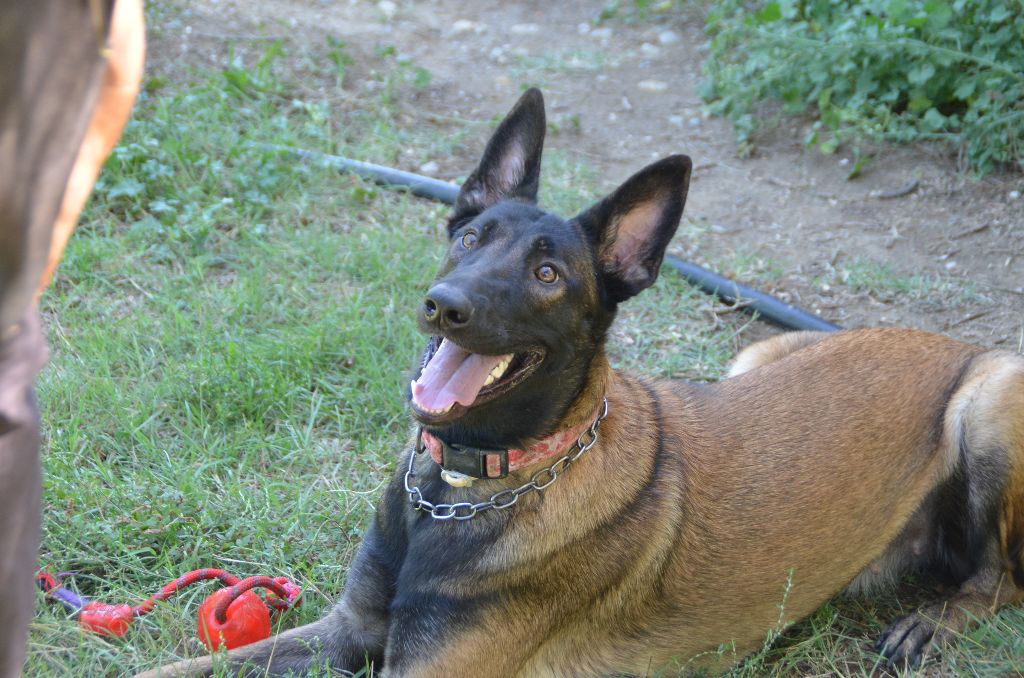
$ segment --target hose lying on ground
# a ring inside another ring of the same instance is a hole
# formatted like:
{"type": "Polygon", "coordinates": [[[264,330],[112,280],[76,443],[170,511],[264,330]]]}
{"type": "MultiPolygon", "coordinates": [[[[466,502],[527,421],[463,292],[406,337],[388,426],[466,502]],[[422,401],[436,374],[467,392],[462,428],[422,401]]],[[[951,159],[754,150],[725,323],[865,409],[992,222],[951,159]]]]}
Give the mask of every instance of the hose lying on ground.
{"type": "MultiPolygon", "coordinates": [[[[678,272],[691,284],[703,291],[786,329],[801,330],[835,331],[841,328],[809,312],[719,275],[692,263],[667,254],[664,263],[678,272]]],[[[353,160],[339,156],[269,144],[257,144],[262,148],[328,164],[343,172],[356,174],[387,186],[404,187],[415,195],[436,200],[448,204],[454,204],[460,189],[456,185],[429,177],[370,163],[353,160]]]]}

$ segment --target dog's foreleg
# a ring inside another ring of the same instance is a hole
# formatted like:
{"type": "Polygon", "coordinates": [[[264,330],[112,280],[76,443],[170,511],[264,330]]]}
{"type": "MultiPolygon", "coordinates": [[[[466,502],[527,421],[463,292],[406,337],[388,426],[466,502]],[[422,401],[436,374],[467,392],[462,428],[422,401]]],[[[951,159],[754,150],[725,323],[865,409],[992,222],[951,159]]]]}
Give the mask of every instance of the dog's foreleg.
{"type": "Polygon", "coordinates": [[[318,666],[341,668],[354,673],[374,661],[362,639],[365,630],[351,625],[342,602],[322,619],[310,624],[289,630],[260,642],[230,651],[224,657],[204,656],[173,663],[137,675],[136,678],[164,678],[188,676],[212,676],[218,667],[223,667],[228,676],[282,676],[292,672],[301,675],[318,666]]]}
{"type": "MultiPolygon", "coordinates": [[[[224,658],[207,656],[177,662],[140,674],[136,678],[165,678],[173,676],[210,676],[220,665],[227,668],[227,676],[280,676],[291,672],[301,675],[318,666],[355,674],[374,663],[379,668],[384,653],[389,623],[389,607],[393,593],[396,562],[393,546],[380,537],[380,531],[371,525],[358,551],[349,574],[349,582],[342,599],[328,614],[316,622],[284,632],[267,640],[230,651],[224,658]]],[[[382,518],[378,510],[377,522],[382,518]]]]}

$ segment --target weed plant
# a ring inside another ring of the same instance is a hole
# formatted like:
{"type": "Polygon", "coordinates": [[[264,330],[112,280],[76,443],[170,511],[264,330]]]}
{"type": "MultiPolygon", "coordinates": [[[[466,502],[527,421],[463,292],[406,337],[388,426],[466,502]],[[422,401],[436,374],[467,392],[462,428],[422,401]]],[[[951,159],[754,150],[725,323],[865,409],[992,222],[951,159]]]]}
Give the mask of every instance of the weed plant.
{"type": "Polygon", "coordinates": [[[830,154],[844,141],[866,138],[905,141],[939,140],[957,147],[971,166],[984,173],[1004,164],[1024,169],[1024,4],[1016,0],[782,0],[722,0],[708,15],[707,31],[711,39],[702,92],[712,112],[732,120],[741,148],[748,146],[764,112],[760,102],[779,101],[785,114],[811,114],[815,119],[804,141],[830,154]]]}

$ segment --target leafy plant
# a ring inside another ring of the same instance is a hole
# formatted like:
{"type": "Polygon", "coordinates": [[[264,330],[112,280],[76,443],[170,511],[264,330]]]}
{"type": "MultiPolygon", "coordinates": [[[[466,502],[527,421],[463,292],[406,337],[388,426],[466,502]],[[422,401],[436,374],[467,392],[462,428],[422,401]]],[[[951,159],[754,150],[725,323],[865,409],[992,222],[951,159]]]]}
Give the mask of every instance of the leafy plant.
{"type": "Polygon", "coordinates": [[[708,15],[707,30],[712,39],[701,92],[713,112],[733,121],[739,143],[746,146],[758,125],[758,103],[767,100],[780,101],[784,114],[812,113],[816,118],[805,141],[829,154],[844,142],[857,137],[880,138],[902,141],[941,140],[958,146],[971,165],[983,173],[1005,163],[1024,168],[1024,2],[1017,0],[782,0],[762,1],[724,0],[708,15]]]}

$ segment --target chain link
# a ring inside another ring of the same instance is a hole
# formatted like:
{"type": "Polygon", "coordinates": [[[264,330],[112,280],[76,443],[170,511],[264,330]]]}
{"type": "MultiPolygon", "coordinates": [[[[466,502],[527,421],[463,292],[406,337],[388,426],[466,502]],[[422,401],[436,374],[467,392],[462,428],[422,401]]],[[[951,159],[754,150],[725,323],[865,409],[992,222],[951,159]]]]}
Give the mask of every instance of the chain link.
{"type": "Polygon", "coordinates": [[[517,488],[500,490],[485,501],[476,503],[464,502],[435,504],[425,499],[418,486],[412,484],[414,462],[418,451],[415,446],[410,454],[408,467],[404,477],[404,487],[414,510],[427,512],[431,518],[441,521],[455,520],[462,521],[471,519],[481,512],[493,509],[506,509],[516,504],[520,496],[536,491],[540,492],[555,482],[571,465],[596,444],[598,437],[598,428],[601,422],[608,414],[608,402],[605,397],[600,413],[588,429],[583,432],[570,450],[551,465],[534,473],[527,483],[517,488]]]}

